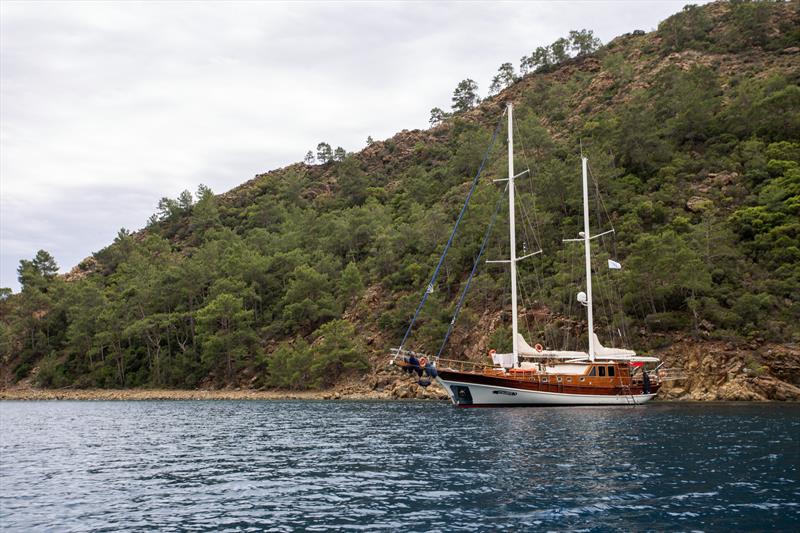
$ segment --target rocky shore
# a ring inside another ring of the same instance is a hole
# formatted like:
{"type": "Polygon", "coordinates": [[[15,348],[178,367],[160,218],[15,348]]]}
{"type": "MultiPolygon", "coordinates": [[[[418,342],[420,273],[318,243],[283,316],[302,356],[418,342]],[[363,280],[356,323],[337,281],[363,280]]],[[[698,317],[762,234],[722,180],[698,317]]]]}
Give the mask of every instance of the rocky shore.
{"type": "Polygon", "coordinates": [[[324,399],[330,396],[330,392],[312,391],[269,391],[247,390],[185,390],[163,389],[49,389],[27,388],[12,388],[0,391],[0,400],[87,400],[91,401],[142,400],[269,400],[292,399],[324,399]]]}
{"type": "Polygon", "coordinates": [[[667,383],[657,398],[662,400],[709,401],[800,401],[800,347],[788,344],[762,343],[738,343],[719,341],[696,341],[690,338],[675,339],[670,346],[655,353],[669,367],[677,368],[683,372],[685,379],[667,383]]]}
{"type": "Polygon", "coordinates": [[[300,391],[282,390],[258,390],[242,388],[234,389],[201,389],[191,390],[167,389],[41,389],[26,383],[0,389],[0,400],[73,400],[106,401],[163,400],[281,400],[290,399],[315,400],[447,400],[447,393],[435,382],[425,389],[409,379],[400,379],[396,373],[382,372],[371,376],[365,381],[343,383],[333,389],[300,391]]]}

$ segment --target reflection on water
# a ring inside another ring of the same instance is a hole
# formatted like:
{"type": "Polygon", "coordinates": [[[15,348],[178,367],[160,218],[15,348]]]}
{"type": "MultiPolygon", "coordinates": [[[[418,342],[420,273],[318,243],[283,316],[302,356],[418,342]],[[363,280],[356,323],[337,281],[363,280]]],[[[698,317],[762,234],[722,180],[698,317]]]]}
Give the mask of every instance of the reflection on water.
{"type": "Polygon", "coordinates": [[[445,403],[266,401],[180,402],[0,402],[0,527],[9,531],[139,531],[153,528],[165,531],[326,530],[330,529],[451,531],[544,529],[653,530],[800,530],[800,405],[714,405],[658,404],[634,408],[456,409],[445,403]]]}

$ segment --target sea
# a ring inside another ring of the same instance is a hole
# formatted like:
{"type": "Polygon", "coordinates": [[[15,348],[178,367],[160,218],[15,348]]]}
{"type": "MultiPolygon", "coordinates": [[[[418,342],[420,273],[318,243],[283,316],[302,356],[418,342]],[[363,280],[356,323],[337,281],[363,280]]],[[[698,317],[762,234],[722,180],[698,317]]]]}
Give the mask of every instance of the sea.
{"type": "Polygon", "coordinates": [[[9,532],[288,531],[800,531],[800,404],[655,403],[636,407],[575,407],[460,409],[443,402],[407,401],[84,401],[0,402],[0,530],[9,532]]]}

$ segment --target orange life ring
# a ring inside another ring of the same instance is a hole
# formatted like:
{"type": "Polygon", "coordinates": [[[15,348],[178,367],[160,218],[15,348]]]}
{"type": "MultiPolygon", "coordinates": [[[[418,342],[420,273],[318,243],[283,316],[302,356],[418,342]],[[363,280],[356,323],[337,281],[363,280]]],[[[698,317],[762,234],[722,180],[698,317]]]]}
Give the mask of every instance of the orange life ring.
{"type": "Polygon", "coordinates": [[[419,361],[419,363],[420,367],[424,368],[427,364],[427,360],[426,357],[421,357],[419,361]]]}
{"type": "Polygon", "coordinates": [[[543,351],[543,347],[541,344],[537,343],[534,347],[534,348],[536,351],[541,353],[543,351]]]}

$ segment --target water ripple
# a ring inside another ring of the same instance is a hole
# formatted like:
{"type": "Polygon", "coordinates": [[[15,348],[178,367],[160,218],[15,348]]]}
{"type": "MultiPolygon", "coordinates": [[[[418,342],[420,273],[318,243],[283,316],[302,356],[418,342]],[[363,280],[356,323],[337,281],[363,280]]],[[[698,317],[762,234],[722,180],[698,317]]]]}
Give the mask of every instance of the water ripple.
{"type": "Polygon", "coordinates": [[[643,408],[580,408],[459,410],[440,403],[330,402],[201,402],[0,402],[0,526],[5,531],[257,531],[418,530],[422,531],[617,530],[799,530],[800,405],[654,405],[643,408]]]}

